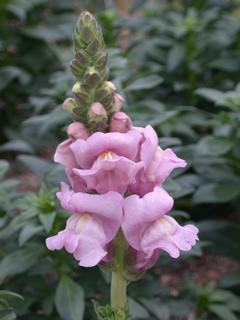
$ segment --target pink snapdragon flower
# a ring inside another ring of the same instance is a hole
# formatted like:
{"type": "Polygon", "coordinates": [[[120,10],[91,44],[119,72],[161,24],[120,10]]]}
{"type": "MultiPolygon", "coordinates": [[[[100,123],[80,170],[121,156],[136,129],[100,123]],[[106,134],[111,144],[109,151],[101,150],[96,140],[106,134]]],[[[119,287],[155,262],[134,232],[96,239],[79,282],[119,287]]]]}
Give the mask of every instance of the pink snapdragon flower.
{"type": "MultiPolygon", "coordinates": [[[[156,250],[166,250],[172,257],[177,258],[180,250],[187,251],[196,243],[197,238],[198,229],[192,225],[187,225],[182,227],[171,217],[165,214],[170,211],[173,205],[173,200],[163,188],[159,187],[155,187],[154,191],[146,194],[142,199],[137,195],[133,195],[126,198],[123,205],[124,212],[124,216],[122,224],[122,229],[126,239],[132,248],[143,253],[146,259],[145,263],[149,263],[149,259],[155,259],[156,250]]],[[[143,259],[143,256],[138,259],[143,259]]]]}
{"type": "Polygon", "coordinates": [[[62,182],[62,191],[57,194],[58,197],[61,201],[61,206],[65,209],[75,213],[67,220],[66,228],[56,235],[46,239],[46,244],[49,250],[59,250],[64,247],[69,253],[73,253],[76,260],[80,261],[78,265],[89,267],[96,265],[107,255],[107,244],[112,241],[116,234],[121,224],[123,216],[122,207],[123,197],[118,193],[111,191],[103,195],[92,195],[84,193],[76,193],[72,191],[69,191],[69,186],[62,182]]]}
{"type": "Polygon", "coordinates": [[[70,177],[70,181],[73,182],[73,177],[76,185],[85,187],[90,190],[96,190],[98,193],[103,194],[109,191],[116,191],[123,195],[128,186],[136,182],[135,178],[140,169],[144,167],[144,163],[141,161],[135,161],[138,157],[140,141],[142,139],[142,135],[136,131],[132,130],[126,133],[112,132],[104,134],[100,132],[97,132],[85,140],[81,139],[78,139],[74,142],[69,139],[59,145],[55,154],[54,160],[61,163],[69,168],[67,172],[70,177]],[[80,181],[77,185],[77,180],[76,176],[80,177],[80,181]]]}
{"type": "Polygon", "coordinates": [[[105,193],[112,190],[124,194],[128,187],[129,193],[137,193],[142,197],[149,192],[152,192],[155,186],[161,186],[164,181],[175,167],[186,167],[186,162],[176,156],[171,149],[162,150],[158,145],[158,138],[156,133],[153,128],[149,125],[145,128],[132,127],[130,118],[125,114],[121,112],[117,112],[112,118],[110,126],[112,132],[106,133],[97,132],[88,137],[85,132],[82,138],[72,140],[68,139],[58,146],[53,160],[64,165],[68,168],[66,172],[74,191],[78,191],[91,193],[94,190],[101,194],[105,193]]]}
{"type": "Polygon", "coordinates": [[[161,186],[165,180],[171,173],[173,169],[180,167],[184,167],[187,165],[186,161],[181,159],[177,157],[175,153],[169,148],[163,151],[158,145],[158,138],[156,133],[152,127],[149,125],[144,128],[134,127],[135,130],[142,133],[142,138],[140,150],[140,158],[139,160],[144,162],[144,166],[145,170],[139,173],[136,179],[136,183],[129,187],[129,191],[133,193],[138,193],[142,197],[149,192],[153,191],[155,186],[161,186]]]}

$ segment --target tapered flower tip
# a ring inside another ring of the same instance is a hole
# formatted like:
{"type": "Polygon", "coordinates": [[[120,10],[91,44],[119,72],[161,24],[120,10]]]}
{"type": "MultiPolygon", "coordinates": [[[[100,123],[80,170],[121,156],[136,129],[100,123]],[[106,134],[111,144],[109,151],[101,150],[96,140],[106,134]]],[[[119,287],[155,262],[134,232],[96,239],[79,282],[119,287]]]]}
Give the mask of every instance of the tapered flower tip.
{"type": "Polygon", "coordinates": [[[102,104],[98,102],[94,102],[91,106],[87,114],[88,121],[91,123],[92,121],[95,122],[101,121],[105,122],[107,119],[107,113],[102,104]]]}
{"type": "Polygon", "coordinates": [[[67,130],[67,133],[69,137],[73,142],[77,140],[77,139],[81,139],[85,140],[90,136],[89,133],[83,123],[79,122],[75,122],[71,124],[70,124],[67,130]]]}
{"type": "Polygon", "coordinates": [[[117,132],[126,133],[131,130],[133,126],[132,123],[131,119],[124,113],[122,112],[115,112],[111,118],[110,123],[110,131],[113,132],[117,132]]]}
{"type": "Polygon", "coordinates": [[[63,105],[63,109],[67,111],[72,112],[73,109],[78,107],[77,103],[76,102],[73,98],[68,98],[64,101],[63,105]]]}
{"type": "Polygon", "coordinates": [[[114,93],[113,95],[112,108],[114,112],[116,112],[120,111],[121,107],[125,100],[124,99],[120,94],[114,93]]]}

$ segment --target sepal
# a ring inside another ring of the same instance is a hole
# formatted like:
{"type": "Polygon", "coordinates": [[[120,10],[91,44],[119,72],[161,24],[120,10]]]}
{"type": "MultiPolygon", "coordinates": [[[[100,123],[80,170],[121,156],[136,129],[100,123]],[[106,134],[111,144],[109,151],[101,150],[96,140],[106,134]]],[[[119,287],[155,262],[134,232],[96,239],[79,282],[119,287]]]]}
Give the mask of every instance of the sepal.
{"type": "Polygon", "coordinates": [[[100,306],[98,302],[94,300],[92,300],[92,301],[94,305],[94,309],[97,315],[97,319],[100,320],[130,320],[136,317],[134,317],[134,316],[129,313],[129,308],[127,304],[126,308],[115,309],[111,308],[112,307],[108,305],[104,307],[100,306]]]}

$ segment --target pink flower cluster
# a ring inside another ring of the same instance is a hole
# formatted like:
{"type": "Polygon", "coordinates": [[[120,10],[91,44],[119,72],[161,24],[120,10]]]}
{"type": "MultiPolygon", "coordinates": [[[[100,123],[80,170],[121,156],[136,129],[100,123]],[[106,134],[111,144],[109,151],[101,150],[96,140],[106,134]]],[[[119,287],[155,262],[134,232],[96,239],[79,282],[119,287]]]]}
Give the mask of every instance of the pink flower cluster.
{"type": "Polygon", "coordinates": [[[83,124],[78,122],[71,124],[68,129],[69,138],[58,146],[55,155],[55,161],[66,166],[66,172],[72,188],[62,182],[61,191],[57,194],[63,208],[74,213],[68,220],[64,230],[46,240],[47,246],[50,250],[65,248],[68,252],[72,253],[81,266],[90,267],[109,259],[108,250],[120,227],[129,245],[129,251],[135,258],[132,268],[144,271],[154,264],[162,250],[167,251],[171,257],[178,258],[180,250],[187,251],[196,244],[198,229],[192,225],[180,226],[172,217],[167,215],[173,205],[173,198],[163,189],[162,184],[175,167],[186,167],[186,162],[176,156],[171,149],[162,150],[158,145],[158,138],[156,133],[150,125],[145,128],[133,127],[130,118],[122,112],[116,112],[111,119],[109,133],[96,132],[90,136],[83,124]]]}

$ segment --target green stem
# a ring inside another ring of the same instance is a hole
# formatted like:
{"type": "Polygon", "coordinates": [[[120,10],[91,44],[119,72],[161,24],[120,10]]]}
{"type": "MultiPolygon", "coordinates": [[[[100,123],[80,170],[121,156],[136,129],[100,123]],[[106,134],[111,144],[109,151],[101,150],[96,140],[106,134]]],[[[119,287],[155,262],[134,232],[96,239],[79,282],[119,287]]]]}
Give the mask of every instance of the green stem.
{"type": "Polygon", "coordinates": [[[117,260],[118,266],[116,270],[112,273],[111,292],[111,304],[112,308],[116,309],[125,308],[126,302],[126,293],[127,281],[123,276],[123,272],[125,271],[126,267],[126,252],[128,248],[128,244],[121,229],[120,228],[115,238],[115,242],[117,249],[117,260]]]}

